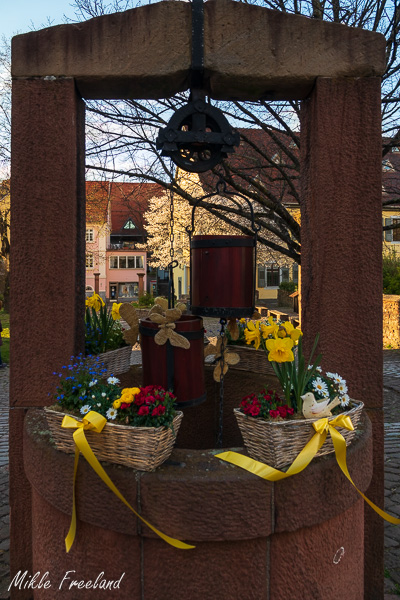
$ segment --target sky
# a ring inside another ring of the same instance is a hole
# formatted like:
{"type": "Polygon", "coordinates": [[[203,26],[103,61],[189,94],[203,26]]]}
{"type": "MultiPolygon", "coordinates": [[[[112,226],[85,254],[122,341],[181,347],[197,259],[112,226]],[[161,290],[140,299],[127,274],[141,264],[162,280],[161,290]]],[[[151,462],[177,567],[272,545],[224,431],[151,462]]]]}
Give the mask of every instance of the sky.
{"type": "Polygon", "coordinates": [[[69,17],[74,17],[74,11],[71,5],[73,0],[0,0],[0,38],[4,35],[7,39],[18,33],[25,33],[35,29],[40,29],[49,25],[48,18],[53,26],[64,22],[63,18],[64,14],[69,17]]]}

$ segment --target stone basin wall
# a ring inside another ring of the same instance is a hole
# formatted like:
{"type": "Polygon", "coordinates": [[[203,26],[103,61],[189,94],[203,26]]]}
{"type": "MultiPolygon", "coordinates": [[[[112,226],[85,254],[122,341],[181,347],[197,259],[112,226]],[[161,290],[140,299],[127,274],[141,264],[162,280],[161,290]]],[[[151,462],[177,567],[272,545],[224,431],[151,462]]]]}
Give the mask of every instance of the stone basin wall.
{"type": "MultiPolygon", "coordinates": [[[[339,597],[360,600],[364,599],[364,502],[341,473],[333,454],[317,459],[301,474],[276,483],[267,482],[243,470],[215,458],[216,450],[182,448],[175,448],[169,461],[152,473],[139,472],[125,467],[104,463],[105,470],[122,493],[144,518],[167,534],[197,546],[192,550],[178,550],[168,545],[134,517],[95,474],[84,458],[80,458],[76,488],[78,523],[76,541],[69,554],[65,552],[64,539],[69,527],[72,499],[73,456],[57,450],[49,432],[43,409],[31,409],[26,416],[24,439],[24,468],[32,488],[33,571],[48,572],[52,588],[34,590],[34,600],[54,600],[55,592],[68,570],[75,580],[92,581],[103,571],[108,580],[119,580],[124,573],[118,592],[112,592],[118,600],[237,600],[292,600],[296,598],[333,600],[339,597]]],[[[372,473],[372,441],[370,420],[365,416],[348,451],[348,467],[356,483],[363,492],[368,488],[372,473]]],[[[202,437],[202,432],[211,425],[201,414],[199,406],[185,409],[183,434],[180,445],[202,437]]],[[[99,599],[99,590],[81,589],[78,596],[84,600],[99,599]]],[[[69,580],[62,587],[63,599],[77,600],[77,588],[68,589],[69,580]]],[[[226,435],[239,446],[240,438],[232,425],[226,435]]],[[[230,415],[231,388],[228,384],[226,413],[230,415]]]]}

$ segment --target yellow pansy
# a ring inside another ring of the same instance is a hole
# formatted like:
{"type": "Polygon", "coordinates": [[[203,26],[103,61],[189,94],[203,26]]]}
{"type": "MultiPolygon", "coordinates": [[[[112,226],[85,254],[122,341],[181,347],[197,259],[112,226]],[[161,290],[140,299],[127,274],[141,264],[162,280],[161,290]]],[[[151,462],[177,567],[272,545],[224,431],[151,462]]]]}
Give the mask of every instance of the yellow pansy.
{"type": "Polygon", "coordinates": [[[120,407],[122,403],[122,399],[116,399],[113,403],[113,408],[116,409],[120,408],[120,407]]]}
{"type": "Polygon", "coordinates": [[[294,341],[298,341],[298,340],[302,335],[302,333],[300,329],[294,328],[294,327],[291,322],[287,321],[282,324],[286,331],[288,336],[294,341]]]}
{"type": "Polygon", "coordinates": [[[244,335],[247,343],[249,346],[253,341],[255,349],[258,349],[260,345],[260,341],[261,333],[259,327],[259,323],[254,324],[251,320],[247,323],[247,327],[244,331],[244,335]]]}
{"type": "Polygon", "coordinates": [[[114,303],[112,306],[111,317],[112,315],[113,320],[119,320],[121,317],[119,312],[120,306],[121,308],[122,303],[114,303]]]}
{"type": "Polygon", "coordinates": [[[294,344],[293,340],[289,337],[282,338],[270,339],[266,341],[266,347],[269,352],[268,360],[281,363],[282,362],[290,362],[294,361],[294,356],[292,350],[294,344]]]}

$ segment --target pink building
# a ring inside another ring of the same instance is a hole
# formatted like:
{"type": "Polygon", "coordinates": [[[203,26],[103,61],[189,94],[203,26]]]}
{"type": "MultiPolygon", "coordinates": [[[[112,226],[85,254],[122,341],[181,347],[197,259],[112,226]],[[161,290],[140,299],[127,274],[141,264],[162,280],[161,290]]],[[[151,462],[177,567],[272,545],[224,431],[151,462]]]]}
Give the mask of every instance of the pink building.
{"type": "Polygon", "coordinates": [[[146,238],[143,216],[148,206],[148,201],[152,196],[160,194],[162,191],[159,185],[146,183],[100,182],[86,182],[87,202],[86,233],[86,288],[88,296],[97,289],[104,300],[137,300],[138,296],[148,289],[146,250],[142,248],[146,238]]]}

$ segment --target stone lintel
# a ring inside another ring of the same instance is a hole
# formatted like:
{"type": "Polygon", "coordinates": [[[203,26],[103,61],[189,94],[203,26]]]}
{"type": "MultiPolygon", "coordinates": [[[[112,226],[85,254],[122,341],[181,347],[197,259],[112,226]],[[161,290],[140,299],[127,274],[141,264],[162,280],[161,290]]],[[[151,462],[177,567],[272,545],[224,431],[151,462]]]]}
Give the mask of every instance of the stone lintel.
{"type": "MultiPolygon", "coordinates": [[[[209,0],[205,5],[204,63],[206,87],[213,98],[250,100],[305,98],[312,89],[315,79],[320,76],[333,78],[381,76],[385,67],[385,37],[380,34],[339,24],[326,22],[227,0],[209,0]]],[[[81,95],[85,98],[157,98],[170,96],[189,87],[191,56],[191,5],[183,2],[162,2],[95,18],[78,24],[60,25],[13,37],[12,43],[12,74],[14,78],[47,77],[74,77],[81,95]]]]}

